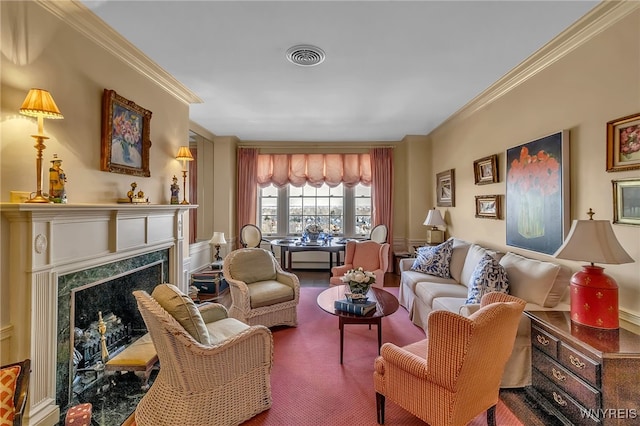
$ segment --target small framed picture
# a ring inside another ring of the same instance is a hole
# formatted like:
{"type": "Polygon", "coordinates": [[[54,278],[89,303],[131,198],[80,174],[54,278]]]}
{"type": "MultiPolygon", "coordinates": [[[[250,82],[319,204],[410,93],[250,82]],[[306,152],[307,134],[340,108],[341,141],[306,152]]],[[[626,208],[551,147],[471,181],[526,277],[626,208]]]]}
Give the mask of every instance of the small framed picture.
{"type": "Polygon", "coordinates": [[[455,207],[455,181],[454,168],[446,171],[436,174],[436,181],[437,206],[442,207],[455,207]]]}
{"type": "Polygon", "coordinates": [[[104,89],[103,98],[101,152],[101,170],[111,172],[146,177],[150,177],[149,160],[149,153],[151,144],[150,137],[150,123],[152,112],[145,109],[119,95],[114,90],[104,89]]]}
{"type": "Polygon", "coordinates": [[[607,171],[612,172],[637,169],[640,169],[640,113],[613,120],[607,123],[607,171]]]}
{"type": "Polygon", "coordinates": [[[474,161],[474,170],[475,184],[478,185],[494,183],[498,182],[497,158],[496,154],[490,156],[482,158],[478,160],[474,161]]]}
{"type": "Polygon", "coordinates": [[[633,178],[635,179],[613,180],[613,194],[614,216],[613,223],[635,225],[640,225],[640,178],[633,178]]]}
{"type": "Polygon", "coordinates": [[[482,195],[480,196],[476,196],[475,199],[476,210],[475,217],[480,218],[501,219],[502,215],[501,206],[501,195],[482,195]]]}

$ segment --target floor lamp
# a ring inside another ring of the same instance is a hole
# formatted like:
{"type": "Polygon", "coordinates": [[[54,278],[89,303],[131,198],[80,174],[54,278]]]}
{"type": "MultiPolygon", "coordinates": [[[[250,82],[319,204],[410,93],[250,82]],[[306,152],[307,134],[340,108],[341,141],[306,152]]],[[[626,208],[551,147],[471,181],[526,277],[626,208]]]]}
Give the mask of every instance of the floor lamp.
{"type": "Polygon", "coordinates": [[[182,161],[183,186],[183,200],[180,204],[189,204],[186,198],[186,180],[187,176],[186,161],[193,161],[194,159],[190,151],[189,147],[185,146],[181,146],[175,159],[182,161]]]}
{"type": "Polygon", "coordinates": [[[36,117],[38,125],[38,133],[35,135],[31,135],[36,141],[34,147],[37,151],[36,167],[37,177],[37,188],[36,195],[25,201],[28,203],[51,203],[52,201],[42,194],[42,152],[46,147],[43,141],[49,138],[44,135],[44,118],[53,119],[64,119],[62,115],[49,92],[42,89],[33,88],[28,93],[19,111],[22,115],[36,117]]]}

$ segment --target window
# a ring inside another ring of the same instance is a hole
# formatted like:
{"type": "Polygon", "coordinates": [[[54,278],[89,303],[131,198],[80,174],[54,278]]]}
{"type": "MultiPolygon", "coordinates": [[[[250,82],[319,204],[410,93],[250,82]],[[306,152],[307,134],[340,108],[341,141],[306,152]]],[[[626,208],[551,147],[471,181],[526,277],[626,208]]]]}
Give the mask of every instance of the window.
{"type": "Polygon", "coordinates": [[[272,185],[258,190],[258,199],[259,222],[264,235],[301,235],[307,225],[315,223],[328,230],[334,235],[347,236],[358,236],[367,235],[371,228],[371,188],[360,184],[352,188],[346,188],[341,184],[333,188],[326,185],[317,188],[307,185],[300,187],[289,186],[279,189],[272,185]]]}

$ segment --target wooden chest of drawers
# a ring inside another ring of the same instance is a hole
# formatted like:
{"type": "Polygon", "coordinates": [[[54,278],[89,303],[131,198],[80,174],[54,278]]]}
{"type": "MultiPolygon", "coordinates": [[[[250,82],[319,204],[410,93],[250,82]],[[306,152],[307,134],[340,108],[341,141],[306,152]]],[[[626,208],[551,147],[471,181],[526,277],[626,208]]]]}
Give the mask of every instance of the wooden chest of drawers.
{"type": "Polygon", "coordinates": [[[625,329],[613,330],[600,330],[571,322],[569,312],[547,311],[529,311],[525,313],[531,320],[532,367],[532,385],[528,390],[550,412],[566,425],[625,425],[640,424],[640,336],[625,329]]]}

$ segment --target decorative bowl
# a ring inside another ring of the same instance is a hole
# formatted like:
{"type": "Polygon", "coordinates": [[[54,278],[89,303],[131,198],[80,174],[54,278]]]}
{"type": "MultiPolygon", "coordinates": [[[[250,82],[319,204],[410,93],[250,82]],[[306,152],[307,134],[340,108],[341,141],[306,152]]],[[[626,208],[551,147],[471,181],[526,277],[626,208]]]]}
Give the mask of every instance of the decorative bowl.
{"type": "Polygon", "coordinates": [[[365,294],[353,293],[346,293],[345,295],[348,301],[352,303],[363,303],[367,302],[368,298],[365,294]]]}

